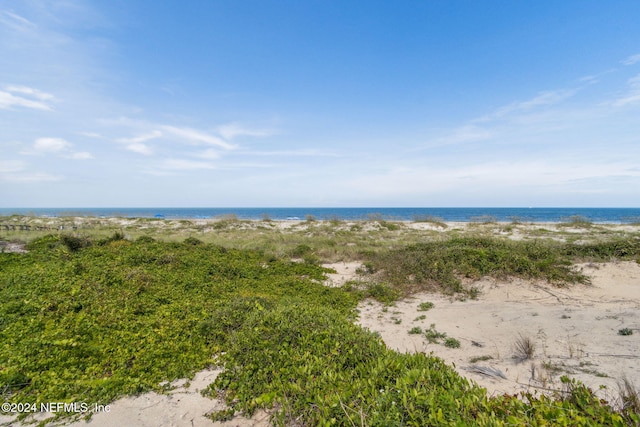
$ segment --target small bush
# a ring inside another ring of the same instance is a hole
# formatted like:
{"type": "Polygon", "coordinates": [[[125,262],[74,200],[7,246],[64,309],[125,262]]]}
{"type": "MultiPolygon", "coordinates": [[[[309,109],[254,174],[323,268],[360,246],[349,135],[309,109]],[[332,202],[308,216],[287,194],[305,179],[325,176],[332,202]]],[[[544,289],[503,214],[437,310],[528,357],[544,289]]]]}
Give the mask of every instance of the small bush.
{"type": "Polygon", "coordinates": [[[439,343],[441,339],[445,339],[447,337],[446,333],[444,333],[440,332],[435,329],[435,324],[431,324],[429,329],[425,331],[425,336],[429,343],[439,343]]]}
{"type": "Polygon", "coordinates": [[[291,252],[291,256],[296,258],[300,258],[305,256],[306,255],[314,254],[313,253],[313,247],[312,249],[309,245],[303,244],[298,244],[291,252]]]}
{"type": "Polygon", "coordinates": [[[136,243],[140,243],[145,244],[152,243],[156,241],[153,237],[145,235],[141,236],[136,239],[136,243]]]}
{"type": "Polygon", "coordinates": [[[366,290],[366,296],[373,298],[381,303],[388,304],[397,300],[399,296],[398,292],[393,288],[385,284],[379,283],[375,283],[373,284],[369,284],[366,290]]]}
{"type": "Polygon", "coordinates": [[[419,304],[417,312],[418,311],[427,311],[434,307],[434,303],[430,302],[423,302],[419,304]]]}
{"type": "Polygon", "coordinates": [[[450,348],[459,348],[461,344],[460,345],[460,341],[454,338],[449,337],[448,339],[447,337],[444,343],[444,346],[450,348]]]}
{"type": "Polygon", "coordinates": [[[194,237],[189,237],[183,241],[184,244],[193,246],[202,245],[203,243],[202,241],[194,237]]]}
{"type": "Polygon", "coordinates": [[[593,226],[593,222],[583,216],[579,215],[574,215],[567,218],[564,218],[562,222],[558,225],[563,226],[569,226],[581,228],[589,228],[593,226]]]}
{"type": "Polygon", "coordinates": [[[414,216],[413,221],[417,223],[430,223],[444,229],[445,228],[447,228],[447,225],[442,218],[437,217],[428,215],[418,215],[414,216]]]}
{"type": "Polygon", "coordinates": [[[529,360],[533,358],[535,351],[536,346],[534,341],[530,337],[519,334],[513,345],[513,349],[515,353],[515,358],[522,360],[529,360]]]}
{"type": "Polygon", "coordinates": [[[70,251],[75,252],[83,248],[91,246],[92,242],[88,237],[84,236],[77,236],[65,234],[60,236],[60,240],[63,245],[67,247],[70,251]]]}
{"type": "Polygon", "coordinates": [[[407,332],[412,335],[415,334],[421,334],[423,332],[421,327],[419,327],[417,326],[412,328],[407,332]]]}
{"type": "Polygon", "coordinates": [[[629,328],[623,328],[618,331],[618,335],[624,336],[628,336],[633,334],[633,330],[629,328]]]}

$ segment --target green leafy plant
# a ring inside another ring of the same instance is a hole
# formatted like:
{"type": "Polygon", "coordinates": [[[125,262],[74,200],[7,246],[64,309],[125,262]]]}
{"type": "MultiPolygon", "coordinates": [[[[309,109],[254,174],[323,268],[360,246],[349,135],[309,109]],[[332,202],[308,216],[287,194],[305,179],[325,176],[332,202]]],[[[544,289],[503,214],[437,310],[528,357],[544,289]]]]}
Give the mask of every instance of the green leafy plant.
{"type": "Polygon", "coordinates": [[[433,308],[434,306],[435,305],[431,302],[423,302],[419,304],[418,307],[417,311],[427,311],[433,308]]]}
{"type": "Polygon", "coordinates": [[[450,348],[459,348],[461,344],[460,345],[460,341],[454,338],[450,337],[448,338],[446,338],[444,342],[444,346],[450,348]]]}
{"type": "Polygon", "coordinates": [[[445,339],[447,337],[446,333],[442,333],[436,330],[435,328],[435,324],[431,324],[429,329],[425,330],[425,336],[429,343],[439,343],[441,339],[445,339]]]}

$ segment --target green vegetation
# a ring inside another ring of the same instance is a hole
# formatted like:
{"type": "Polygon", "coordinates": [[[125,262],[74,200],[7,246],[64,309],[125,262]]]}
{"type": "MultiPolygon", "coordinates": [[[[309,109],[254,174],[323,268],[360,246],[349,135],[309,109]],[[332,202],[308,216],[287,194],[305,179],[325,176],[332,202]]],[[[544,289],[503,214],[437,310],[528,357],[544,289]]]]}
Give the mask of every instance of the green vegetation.
{"type": "Polygon", "coordinates": [[[470,358],[469,361],[471,363],[475,363],[479,361],[483,361],[492,360],[493,358],[492,356],[488,355],[484,355],[482,356],[478,356],[470,358]]]}
{"type": "Polygon", "coordinates": [[[421,290],[439,290],[447,294],[463,294],[473,297],[477,295],[478,289],[464,287],[462,278],[478,279],[484,276],[502,277],[513,276],[534,279],[543,279],[560,286],[572,283],[588,283],[585,276],[571,268],[572,263],[578,260],[601,261],[615,259],[633,259],[640,255],[640,239],[636,237],[576,245],[543,241],[515,241],[485,237],[474,237],[465,236],[410,245],[399,248],[373,254],[369,262],[369,269],[373,272],[380,272],[380,277],[404,295],[421,290]]]}
{"type": "Polygon", "coordinates": [[[431,324],[429,330],[428,328],[425,332],[425,336],[427,339],[429,343],[439,343],[441,339],[443,339],[447,338],[447,337],[446,333],[444,333],[440,332],[435,329],[435,324],[431,324]]]}
{"type": "Polygon", "coordinates": [[[417,311],[427,311],[434,307],[434,304],[431,302],[423,302],[419,304],[417,311]]]}
{"type": "Polygon", "coordinates": [[[461,344],[460,344],[459,340],[458,340],[454,338],[450,337],[445,339],[444,346],[450,348],[459,348],[461,344]]]}
{"type": "Polygon", "coordinates": [[[212,363],[212,357],[226,347],[232,332],[240,327],[251,312],[280,304],[330,307],[346,319],[350,317],[357,300],[352,294],[320,285],[326,270],[314,265],[273,259],[254,251],[234,250],[198,243],[193,239],[180,243],[164,243],[140,239],[133,243],[117,236],[96,242],[64,236],[46,236],[31,243],[27,254],[0,253],[0,387],[3,402],[40,402],[70,400],[106,403],[122,395],[160,389],[158,383],[188,376],[212,363]]]}
{"type": "MultiPolygon", "coordinates": [[[[618,413],[581,384],[566,380],[566,390],[553,397],[533,395],[487,397],[484,389],[471,384],[438,358],[423,354],[402,354],[389,350],[377,335],[354,325],[355,308],[359,300],[372,296],[388,304],[414,290],[428,288],[469,295],[463,279],[489,276],[517,276],[544,279],[560,285],[587,280],[569,267],[575,259],[638,259],[640,244],[636,236],[589,242],[579,245],[539,240],[515,242],[476,235],[460,237],[455,230],[446,235],[421,234],[415,237],[400,225],[355,229],[341,221],[304,221],[304,228],[283,233],[270,221],[261,221],[259,232],[236,218],[223,218],[199,230],[190,222],[166,221],[180,232],[146,230],[163,222],[147,220],[50,236],[35,230],[26,254],[0,253],[0,402],[86,401],[105,404],[121,396],[152,390],[163,392],[163,382],[190,376],[209,365],[221,365],[226,369],[209,388],[210,394],[223,397],[230,409],[211,415],[220,420],[239,412],[250,415],[259,408],[269,409],[275,424],[282,425],[632,425],[640,422],[633,396],[628,391],[625,409],[618,413]],[[357,259],[365,262],[364,279],[337,289],[321,285],[327,271],[318,263],[337,259],[357,259]]],[[[434,324],[424,333],[425,339],[455,348],[460,342],[436,330],[434,324]]]]}
{"type": "Polygon", "coordinates": [[[628,336],[633,334],[633,330],[629,328],[623,328],[618,331],[618,335],[624,336],[628,336]]]}

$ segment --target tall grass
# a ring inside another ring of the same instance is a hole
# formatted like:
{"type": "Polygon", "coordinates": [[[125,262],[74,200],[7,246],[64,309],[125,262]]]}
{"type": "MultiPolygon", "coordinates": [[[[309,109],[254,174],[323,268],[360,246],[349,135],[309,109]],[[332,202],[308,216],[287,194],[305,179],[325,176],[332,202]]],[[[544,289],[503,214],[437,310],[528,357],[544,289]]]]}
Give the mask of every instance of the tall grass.
{"type": "Polygon", "coordinates": [[[571,262],[569,255],[570,250],[558,244],[539,241],[513,241],[495,238],[475,237],[454,237],[454,238],[416,244],[371,255],[370,265],[373,270],[379,272],[381,278],[401,290],[406,294],[422,289],[438,289],[448,294],[470,292],[462,286],[462,278],[476,279],[486,276],[500,277],[513,276],[545,280],[560,285],[571,283],[587,283],[586,277],[570,268],[571,262]]]}

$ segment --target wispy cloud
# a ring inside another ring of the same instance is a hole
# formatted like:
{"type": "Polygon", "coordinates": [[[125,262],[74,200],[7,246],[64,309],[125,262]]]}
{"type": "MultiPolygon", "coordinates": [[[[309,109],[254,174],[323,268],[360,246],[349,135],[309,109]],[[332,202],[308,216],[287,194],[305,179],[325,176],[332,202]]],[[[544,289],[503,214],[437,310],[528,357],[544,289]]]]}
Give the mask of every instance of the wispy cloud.
{"type": "Polygon", "coordinates": [[[156,139],[162,136],[162,132],[157,130],[137,136],[129,138],[121,138],[117,139],[118,142],[127,143],[142,143],[154,139],[156,139]]]}
{"type": "Polygon", "coordinates": [[[192,154],[197,157],[211,159],[220,157],[220,150],[225,151],[235,150],[238,146],[229,142],[222,137],[205,131],[188,127],[184,127],[162,124],[156,124],[139,121],[121,117],[116,120],[105,120],[102,122],[111,125],[130,127],[138,129],[137,133],[130,137],[124,137],[115,139],[116,143],[124,144],[125,148],[130,151],[145,155],[152,155],[155,151],[146,143],[153,140],[161,140],[165,143],[175,141],[186,145],[199,146],[212,146],[217,148],[212,148],[192,154]]]}
{"type": "Polygon", "coordinates": [[[130,151],[140,154],[144,155],[149,156],[153,154],[153,150],[147,145],[142,143],[130,143],[132,144],[127,144],[125,148],[130,151]]]}
{"type": "Polygon", "coordinates": [[[636,54],[631,56],[620,62],[624,65],[628,65],[627,66],[635,64],[639,62],[640,62],[640,54],[636,54]]]}
{"type": "Polygon", "coordinates": [[[34,182],[57,181],[61,180],[62,176],[40,172],[36,172],[28,170],[28,165],[24,162],[16,160],[9,160],[5,161],[0,161],[0,180],[11,182],[34,182]]]}
{"type": "Polygon", "coordinates": [[[238,147],[227,142],[221,138],[202,131],[190,128],[170,126],[165,125],[160,128],[166,132],[185,141],[199,145],[201,144],[217,146],[226,150],[232,150],[238,147]]]}
{"type": "Polygon", "coordinates": [[[500,108],[489,114],[481,117],[475,120],[477,122],[485,122],[504,118],[512,114],[529,111],[539,107],[554,105],[559,103],[573,96],[577,93],[578,89],[561,89],[559,90],[552,90],[540,92],[534,97],[528,100],[515,102],[500,108]]]}
{"type": "Polygon", "coordinates": [[[0,109],[10,109],[14,107],[21,107],[47,111],[52,110],[51,106],[46,102],[54,100],[54,96],[50,94],[31,87],[21,86],[4,86],[3,90],[0,90],[0,109]]]}
{"type": "Polygon", "coordinates": [[[5,10],[0,11],[0,23],[14,31],[25,32],[23,31],[31,30],[37,27],[34,23],[24,17],[12,12],[5,10]]]}
{"type": "Polygon", "coordinates": [[[57,152],[70,150],[71,144],[67,141],[63,139],[59,138],[38,138],[35,142],[33,146],[33,151],[36,153],[57,152]]]}
{"type": "Polygon", "coordinates": [[[268,151],[248,151],[244,153],[247,154],[257,156],[266,156],[289,157],[294,157],[298,156],[303,157],[340,157],[340,154],[336,153],[336,152],[317,149],[310,148],[308,149],[278,150],[268,151]]]}
{"type": "Polygon", "coordinates": [[[66,157],[77,160],[83,160],[92,159],[94,158],[92,154],[88,152],[75,152],[66,157]]]}
{"type": "Polygon", "coordinates": [[[486,140],[496,135],[496,131],[487,129],[486,127],[479,126],[473,123],[465,125],[453,130],[444,136],[433,140],[431,145],[446,145],[463,143],[476,142],[486,140]]]}
{"type": "Polygon", "coordinates": [[[195,158],[196,157],[204,159],[208,159],[212,160],[220,158],[220,153],[214,149],[206,149],[208,150],[201,151],[195,154],[195,158]]]}
{"type": "Polygon", "coordinates": [[[62,138],[43,137],[41,138],[37,138],[31,147],[27,150],[19,152],[20,154],[27,155],[33,155],[38,156],[48,154],[56,154],[66,158],[77,160],[85,160],[94,158],[90,152],[78,152],[73,150],[73,144],[62,138]]]}
{"type": "Polygon", "coordinates": [[[145,142],[162,137],[162,132],[155,130],[148,133],[129,138],[122,138],[116,139],[117,142],[125,144],[125,148],[130,151],[149,156],[149,155],[153,154],[153,151],[145,142]]]}
{"type": "Polygon", "coordinates": [[[181,159],[167,159],[159,166],[163,169],[177,171],[186,171],[195,170],[210,169],[214,169],[214,166],[211,164],[206,162],[196,161],[181,159]]]}
{"type": "Polygon", "coordinates": [[[640,73],[634,77],[628,80],[628,89],[627,93],[612,102],[611,105],[615,107],[620,107],[635,103],[640,102],[640,73]]]}
{"type": "Polygon", "coordinates": [[[263,137],[273,135],[275,131],[263,129],[254,129],[242,126],[237,123],[230,123],[218,127],[217,131],[224,139],[230,140],[238,136],[242,136],[263,137]]]}

